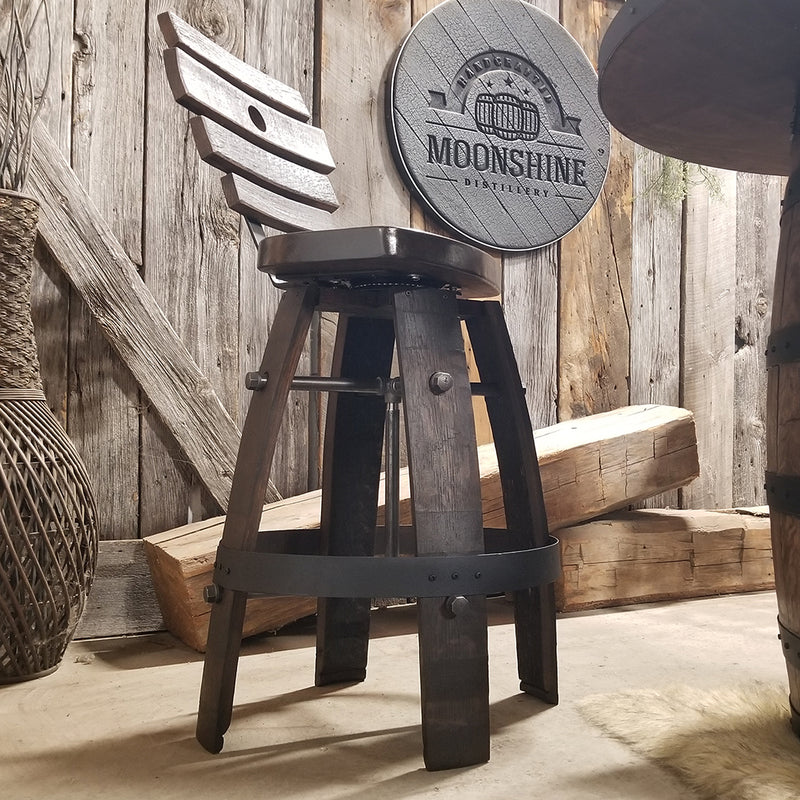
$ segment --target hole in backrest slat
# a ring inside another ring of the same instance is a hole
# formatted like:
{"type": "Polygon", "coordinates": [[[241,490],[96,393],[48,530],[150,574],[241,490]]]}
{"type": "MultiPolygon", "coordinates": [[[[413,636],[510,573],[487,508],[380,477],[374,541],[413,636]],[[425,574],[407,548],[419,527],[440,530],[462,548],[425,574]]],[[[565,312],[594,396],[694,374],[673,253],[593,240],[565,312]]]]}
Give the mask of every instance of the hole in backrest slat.
{"type": "Polygon", "coordinates": [[[259,131],[263,132],[266,131],[266,123],[263,117],[259,111],[256,107],[251,105],[248,109],[248,113],[253,123],[259,131]]]}
{"type": "Polygon", "coordinates": [[[164,12],[158,16],[159,25],[165,40],[169,47],[179,47],[226,80],[265,103],[301,121],[308,121],[311,115],[300,93],[292,87],[288,86],[242,61],[207,37],[172,12],[164,12]]]}
{"type": "Polygon", "coordinates": [[[255,144],[294,162],[323,173],[331,173],[335,165],[328,148],[326,138],[322,130],[284,114],[252,97],[233,85],[182,50],[174,48],[164,51],[164,62],[169,83],[176,101],[195,113],[209,118],[255,144]]]}

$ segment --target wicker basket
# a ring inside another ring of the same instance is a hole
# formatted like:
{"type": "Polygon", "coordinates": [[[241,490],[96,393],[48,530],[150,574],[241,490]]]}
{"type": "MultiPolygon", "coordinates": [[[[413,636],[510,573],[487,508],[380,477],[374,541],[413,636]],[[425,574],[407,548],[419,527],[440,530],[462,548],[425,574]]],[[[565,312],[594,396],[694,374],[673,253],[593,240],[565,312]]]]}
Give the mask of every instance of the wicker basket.
{"type": "Polygon", "coordinates": [[[42,391],[30,312],[30,269],[38,212],[36,201],[17,194],[0,192],[0,339],[0,684],[28,679],[52,672],[59,664],[82,613],[95,570],[97,551],[97,512],[86,471],[72,443],[51,412],[42,391]]]}

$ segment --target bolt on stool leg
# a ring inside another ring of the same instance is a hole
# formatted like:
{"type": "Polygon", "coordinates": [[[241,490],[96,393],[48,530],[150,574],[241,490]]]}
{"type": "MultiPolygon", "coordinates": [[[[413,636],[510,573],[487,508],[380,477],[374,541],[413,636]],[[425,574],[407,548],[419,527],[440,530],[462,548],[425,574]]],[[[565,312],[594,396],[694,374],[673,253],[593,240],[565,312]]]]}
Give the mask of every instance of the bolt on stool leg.
{"type": "MultiPolygon", "coordinates": [[[[315,289],[288,290],[280,302],[259,372],[272,378],[264,389],[254,394],[245,423],[232,486],[231,496],[222,539],[223,545],[240,550],[252,550],[255,545],[278,433],[290,386],[306,337],[318,296],[315,289]]],[[[212,607],[199,704],[196,735],[202,745],[211,752],[219,752],[223,744],[223,736],[230,724],[237,669],[245,612],[246,592],[226,590],[212,607]]]]}
{"type": "MultiPolygon", "coordinates": [[[[418,290],[395,295],[395,319],[398,355],[403,385],[411,488],[418,554],[451,554],[484,552],[480,481],[471,394],[457,302],[453,293],[442,290],[418,290]],[[446,391],[436,392],[431,384],[431,375],[447,372],[453,381],[446,391]]],[[[442,596],[418,599],[421,692],[424,760],[428,770],[438,770],[481,763],[489,759],[488,650],[485,596],[470,596],[458,615],[447,611],[447,576],[442,577],[442,596]]]]}

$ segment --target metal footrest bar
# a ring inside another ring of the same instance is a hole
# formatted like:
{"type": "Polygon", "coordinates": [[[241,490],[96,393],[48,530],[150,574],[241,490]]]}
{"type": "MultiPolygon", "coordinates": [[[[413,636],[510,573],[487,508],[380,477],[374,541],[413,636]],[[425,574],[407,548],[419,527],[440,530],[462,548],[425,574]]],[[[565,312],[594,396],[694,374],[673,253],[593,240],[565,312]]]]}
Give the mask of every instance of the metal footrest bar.
{"type": "MultiPolygon", "coordinates": [[[[269,530],[260,531],[253,551],[260,553],[286,553],[298,555],[320,555],[321,532],[319,528],[295,529],[269,530]]],[[[484,528],[484,553],[501,553],[526,549],[520,546],[519,541],[512,531],[502,528],[484,528]]],[[[416,556],[416,538],[414,526],[408,525],[397,526],[397,536],[398,546],[396,554],[403,556],[416,556]]],[[[385,553],[390,535],[385,524],[375,528],[374,553],[385,553]]]]}
{"type": "Polygon", "coordinates": [[[553,582],[559,577],[561,568],[559,542],[552,536],[544,547],[506,552],[440,556],[331,556],[234,550],[223,545],[218,548],[213,582],[220,587],[257,594],[352,598],[384,596],[415,597],[443,597],[453,595],[483,595],[524,589],[553,582]]]}
{"type": "MultiPolygon", "coordinates": [[[[291,391],[313,391],[370,395],[393,395],[402,396],[402,380],[398,378],[375,378],[355,379],[336,377],[312,376],[294,376],[291,385],[291,391]]],[[[245,376],[245,387],[251,391],[260,391],[266,388],[269,379],[267,375],[257,372],[248,372],[245,376]]],[[[492,397],[498,395],[498,388],[494,384],[482,382],[470,382],[470,390],[474,396],[492,397]]]]}

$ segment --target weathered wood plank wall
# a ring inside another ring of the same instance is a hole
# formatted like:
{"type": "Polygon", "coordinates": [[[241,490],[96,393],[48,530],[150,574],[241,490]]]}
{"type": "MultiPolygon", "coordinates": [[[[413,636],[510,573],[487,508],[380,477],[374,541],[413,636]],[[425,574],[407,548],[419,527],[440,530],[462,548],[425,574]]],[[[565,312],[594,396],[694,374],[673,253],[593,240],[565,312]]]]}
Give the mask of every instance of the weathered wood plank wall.
{"type": "MultiPolygon", "coordinates": [[[[259,360],[279,294],[254,267],[255,249],[237,217],[226,210],[215,173],[198,162],[187,130],[187,115],[173,102],[164,77],[157,14],[172,9],[239,56],[299,88],[326,133],[339,166],[334,176],[341,225],[388,223],[438,229],[417,206],[398,177],[386,141],[383,117],[384,85],[389,64],[407,31],[437,0],[126,0],[51,0],[54,63],[44,116],[50,131],[233,418],[242,424],[248,398],[240,377],[259,360]]],[[[684,169],[614,134],[607,185],[590,215],[562,241],[529,254],[504,256],[503,299],[535,427],[633,403],[683,404],[697,414],[702,474],[696,485],[649,501],[650,506],[719,507],[763,503],[764,358],[782,181],[778,178],[717,173],[714,183],[690,181],[686,198],[665,190],[664,176],[684,169]]],[[[149,534],[218,512],[121,361],[110,351],[81,301],[43,251],[34,281],[34,315],[48,399],[74,439],[95,482],[104,539],[129,538],[149,534]]],[[[297,494],[317,485],[324,404],[319,397],[293,396],[272,476],[283,495],[297,494]]],[[[622,0],[535,0],[535,4],[560,20],[594,61],[606,26],[623,5],[622,0]]],[[[330,354],[335,319],[317,320],[301,370],[323,369],[330,354]]]]}

